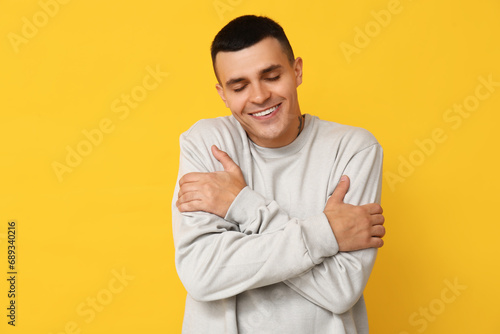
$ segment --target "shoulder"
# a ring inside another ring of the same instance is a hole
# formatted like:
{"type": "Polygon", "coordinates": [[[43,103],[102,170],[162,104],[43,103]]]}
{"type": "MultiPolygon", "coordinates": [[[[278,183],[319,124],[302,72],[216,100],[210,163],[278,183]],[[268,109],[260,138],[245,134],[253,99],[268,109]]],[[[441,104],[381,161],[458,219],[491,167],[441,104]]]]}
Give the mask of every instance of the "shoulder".
{"type": "Polygon", "coordinates": [[[355,153],[375,145],[380,147],[380,145],[374,135],[369,131],[363,128],[349,125],[346,125],[330,121],[322,120],[316,117],[317,130],[317,140],[324,141],[333,144],[337,147],[347,149],[355,153]]]}
{"type": "Polygon", "coordinates": [[[225,116],[216,118],[199,120],[188,130],[180,135],[180,143],[181,155],[189,156],[195,159],[207,161],[212,161],[217,165],[211,153],[211,149],[212,145],[216,145],[220,149],[228,153],[234,161],[238,163],[241,152],[248,151],[248,139],[244,130],[233,116],[225,116]]]}
{"type": "Polygon", "coordinates": [[[190,143],[197,145],[210,144],[210,146],[214,144],[222,144],[225,142],[230,141],[235,142],[233,141],[243,140],[245,132],[234,118],[233,116],[227,116],[223,117],[220,117],[208,119],[203,119],[198,121],[185,132],[181,134],[180,139],[181,147],[183,143],[190,143]]]}
{"type": "Polygon", "coordinates": [[[235,124],[233,116],[225,116],[221,117],[206,119],[201,119],[191,126],[188,130],[181,134],[181,138],[189,138],[212,137],[216,136],[221,133],[229,133],[237,131],[237,124],[235,124]]]}

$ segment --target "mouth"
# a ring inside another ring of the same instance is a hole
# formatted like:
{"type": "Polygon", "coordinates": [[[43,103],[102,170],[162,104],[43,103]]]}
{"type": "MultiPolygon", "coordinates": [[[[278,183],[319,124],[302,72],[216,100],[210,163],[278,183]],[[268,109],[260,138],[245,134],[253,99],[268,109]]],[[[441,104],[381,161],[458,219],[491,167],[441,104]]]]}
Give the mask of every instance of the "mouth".
{"type": "Polygon", "coordinates": [[[251,113],[250,115],[257,118],[263,118],[267,116],[269,116],[269,117],[273,114],[280,108],[281,104],[280,102],[278,105],[272,107],[262,111],[254,113],[251,113]]]}

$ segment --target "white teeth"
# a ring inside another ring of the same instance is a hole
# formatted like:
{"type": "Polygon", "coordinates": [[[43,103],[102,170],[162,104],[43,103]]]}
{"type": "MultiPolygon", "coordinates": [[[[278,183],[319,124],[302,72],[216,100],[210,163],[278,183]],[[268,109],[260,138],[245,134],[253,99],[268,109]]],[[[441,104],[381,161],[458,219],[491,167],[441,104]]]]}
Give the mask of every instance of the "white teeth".
{"type": "Polygon", "coordinates": [[[271,113],[275,110],[276,110],[278,106],[277,106],[270,108],[261,112],[253,114],[253,116],[257,116],[258,117],[267,115],[271,113]]]}

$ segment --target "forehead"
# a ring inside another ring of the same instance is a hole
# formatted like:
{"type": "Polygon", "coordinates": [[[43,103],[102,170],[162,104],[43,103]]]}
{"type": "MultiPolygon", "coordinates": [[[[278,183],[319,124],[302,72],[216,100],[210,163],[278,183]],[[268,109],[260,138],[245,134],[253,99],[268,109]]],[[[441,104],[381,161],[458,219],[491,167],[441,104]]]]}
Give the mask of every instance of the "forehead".
{"type": "Polygon", "coordinates": [[[216,57],[215,67],[222,84],[230,79],[243,78],[248,78],[257,75],[261,71],[273,65],[280,65],[284,68],[290,67],[289,61],[278,40],[272,37],[268,37],[257,43],[247,48],[238,51],[230,52],[219,52],[216,57]]]}

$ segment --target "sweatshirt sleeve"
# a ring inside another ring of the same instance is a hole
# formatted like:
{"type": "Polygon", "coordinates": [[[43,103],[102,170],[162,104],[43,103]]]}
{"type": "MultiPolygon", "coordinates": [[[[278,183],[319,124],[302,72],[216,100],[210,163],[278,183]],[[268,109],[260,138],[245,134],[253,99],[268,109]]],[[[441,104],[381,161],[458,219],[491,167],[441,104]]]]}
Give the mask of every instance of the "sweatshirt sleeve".
{"type": "MultiPolygon", "coordinates": [[[[351,309],[361,296],[366,285],[375,261],[377,249],[371,248],[352,252],[337,252],[306,272],[284,281],[291,288],[308,300],[336,314],[341,314],[351,309]]],[[[344,174],[350,177],[350,188],[343,202],[355,205],[361,205],[375,202],[380,203],[381,193],[383,152],[380,144],[374,144],[356,153],[348,162],[344,170],[339,172],[334,179],[338,179],[344,174]]],[[[273,219],[282,212],[275,202],[266,200],[263,196],[249,189],[244,189],[237,197],[228,211],[226,219],[240,223],[241,230],[250,233],[259,233],[264,235],[287,227],[286,219],[273,219]]],[[[316,217],[322,223],[317,225],[322,232],[333,237],[329,242],[338,251],[338,245],[334,237],[327,219],[324,213],[322,218],[316,217]]],[[[311,247],[321,247],[321,244],[314,243],[311,247]]]]}
{"type": "MultiPolygon", "coordinates": [[[[360,298],[366,285],[377,255],[377,248],[370,248],[351,252],[339,252],[333,256],[326,259],[307,272],[285,281],[288,286],[312,302],[336,314],[344,313],[353,307],[360,298]]],[[[355,205],[362,205],[375,202],[380,204],[381,196],[382,172],[383,151],[379,144],[375,144],[357,153],[350,161],[342,174],[348,175],[351,181],[349,190],[343,202],[355,205]]]]}
{"type": "MultiPolygon", "coordinates": [[[[176,267],[180,278],[191,297],[199,301],[209,301],[227,298],[251,289],[276,283],[301,275],[337,252],[336,243],[332,245],[333,233],[327,234],[324,215],[302,220],[288,217],[281,209],[273,207],[273,216],[268,219],[282,222],[275,224],[285,227],[262,234],[253,234],[243,233],[238,225],[215,215],[203,212],[194,212],[180,213],[175,205],[179,189],[178,182],[181,176],[190,172],[213,172],[213,163],[209,154],[210,149],[205,149],[181,136],[181,151],[179,173],[172,202],[173,229],[176,267]]],[[[274,206],[271,201],[268,205],[274,206]]]]}

